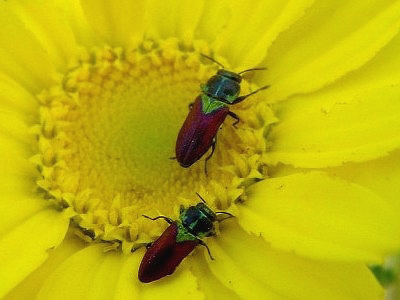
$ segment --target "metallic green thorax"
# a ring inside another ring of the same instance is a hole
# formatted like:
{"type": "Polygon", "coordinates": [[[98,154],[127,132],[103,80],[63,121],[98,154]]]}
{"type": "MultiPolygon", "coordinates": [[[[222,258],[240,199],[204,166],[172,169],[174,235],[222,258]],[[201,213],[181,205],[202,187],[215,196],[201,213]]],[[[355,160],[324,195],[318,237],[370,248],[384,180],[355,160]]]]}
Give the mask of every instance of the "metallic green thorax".
{"type": "Polygon", "coordinates": [[[202,103],[202,110],[204,113],[205,114],[209,114],[217,110],[222,107],[226,107],[227,106],[225,103],[215,99],[211,97],[206,95],[207,94],[203,94],[201,95],[202,103]]]}
{"type": "Polygon", "coordinates": [[[214,234],[214,226],[213,224],[216,220],[216,216],[214,212],[208,207],[203,203],[199,203],[195,206],[191,206],[188,208],[181,207],[180,216],[178,222],[177,220],[178,232],[176,238],[176,242],[182,242],[190,240],[198,240],[204,237],[209,236],[214,234]]]}
{"type": "Polygon", "coordinates": [[[183,225],[180,221],[177,222],[178,230],[176,238],[176,242],[180,243],[181,242],[193,240],[192,241],[198,240],[198,237],[197,237],[189,232],[183,225]]]}

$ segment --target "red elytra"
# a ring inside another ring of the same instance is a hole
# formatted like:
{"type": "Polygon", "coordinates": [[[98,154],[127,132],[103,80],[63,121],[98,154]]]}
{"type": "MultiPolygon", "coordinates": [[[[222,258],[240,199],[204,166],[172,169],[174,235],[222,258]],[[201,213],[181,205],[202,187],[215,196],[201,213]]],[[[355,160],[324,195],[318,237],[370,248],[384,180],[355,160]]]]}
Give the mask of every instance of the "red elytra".
{"type": "Polygon", "coordinates": [[[148,283],[159,279],[168,275],[172,274],[185,257],[190,254],[199,243],[197,240],[189,240],[177,243],[176,238],[178,231],[178,227],[176,222],[172,222],[169,226],[163,233],[147,250],[140,264],[138,275],[139,280],[144,283],[148,283]]]}
{"type": "Polygon", "coordinates": [[[210,113],[204,113],[202,107],[202,99],[200,94],[196,99],[192,108],[187,116],[179,133],[177,139],[175,151],[176,153],[176,158],[182,167],[189,167],[203,156],[210,148],[213,143],[213,140],[229,112],[229,108],[227,106],[221,107],[210,113]]]}

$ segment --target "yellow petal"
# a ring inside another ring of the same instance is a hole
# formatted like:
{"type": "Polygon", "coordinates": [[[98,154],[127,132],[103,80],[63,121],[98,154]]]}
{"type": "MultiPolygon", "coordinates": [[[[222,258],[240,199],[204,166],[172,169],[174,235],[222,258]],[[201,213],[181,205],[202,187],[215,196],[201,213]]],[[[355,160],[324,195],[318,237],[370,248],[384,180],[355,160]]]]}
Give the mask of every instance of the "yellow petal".
{"type": "Polygon", "coordinates": [[[176,297],[179,299],[185,296],[195,297],[192,299],[203,299],[197,290],[196,283],[193,276],[186,270],[179,269],[174,275],[157,282],[150,284],[143,284],[138,281],[137,274],[139,265],[144,252],[142,249],[131,255],[124,255],[119,252],[103,252],[104,245],[98,245],[96,246],[89,246],[73,255],[54,271],[45,283],[39,293],[38,299],[42,300],[47,299],[94,299],[98,300],[105,299],[135,299],[140,297],[142,299],[159,299],[163,297],[176,297]]]}
{"type": "MultiPolygon", "coordinates": [[[[140,0],[136,1],[124,0],[109,1],[101,0],[82,0],[80,3],[84,11],[85,16],[92,28],[94,32],[112,46],[127,46],[131,43],[141,39],[145,28],[145,24],[144,20],[145,16],[145,1],[140,0]]],[[[105,44],[103,40],[101,44],[105,44]]]]}
{"type": "MultiPolygon", "coordinates": [[[[252,1],[250,4],[247,0],[230,2],[226,6],[226,10],[231,10],[231,16],[229,22],[225,28],[216,33],[217,39],[214,44],[216,51],[223,54],[229,59],[230,63],[234,65],[239,69],[243,69],[253,67],[260,63],[262,59],[266,56],[268,48],[279,34],[288,28],[288,27],[302,16],[307,8],[313,4],[314,0],[290,1],[273,0],[271,1],[252,1]]],[[[203,18],[203,22],[208,22],[208,19],[203,18]]],[[[210,12],[214,8],[210,6],[210,12]]]]}
{"type": "Polygon", "coordinates": [[[32,148],[35,142],[35,137],[30,133],[30,129],[26,122],[32,122],[32,115],[36,114],[37,103],[30,93],[9,78],[0,75],[0,120],[0,148],[2,151],[0,158],[1,169],[0,172],[0,187],[1,185],[0,193],[4,193],[8,186],[11,182],[20,183],[24,183],[20,187],[27,183],[25,179],[29,178],[30,183],[26,186],[32,191],[32,184],[34,181],[34,176],[37,176],[34,165],[27,160],[32,154],[32,148]]]}
{"type": "Polygon", "coordinates": [[[365,265],[357,263],[339,263],[313,260],[299,257],[291,253],[286,253],[272,249],[264,241],[262,237],[247,234],[237,226],[228,226],[221,231],[221,235],[207,242],[216,260],[209,261],[209,265],[214,275],[227,287],[235,292],[242,299],[347,299],[351,300],[382,299],[383,291],[369,270],[365,265]]]}
{"type": "Polygon", "coordinates": [[[246,231],[262,235],[272,246],[299,254],[319,259],[373,262],[380,262],[384,256],[397,250],[400,244],[399,219],[389,204],[368,189],[362,187],[337,178],[332,178],[321,172],[310,172],[297,174],[265,180],[254,185],[249,189],[248,200],[240,209],[239,222],[246,231]]]}
{"type": "Polygon", "coordinates": [[[323,167],[340,165],[348,161],[358,162],[372,159],[386,155],[400,146],[400,104],[398,100],[400,96],[400,85],[361,91],[355,94],[352,90],[340,91],[327,89],[316,94],[305,96],[300,96],[284,103],[278,107],[281,120],[271,131],[267,138],[273,143],[271,149],[265,156],[265,162],[273,164],[280,162],[298,167],[323,167]]]}
{"type": "MultiPolygon", "coordinates": [[[[195,34],[195,29],[203,13],[204,9],[208,9],[207,7],[205,8],[205,1],[201,0],[195,1],[180,1],[178,8],[180,12],[177,17],[177,32],[179,37],[188,42],[191,42],[195,34]]],[[[162,23],[165,24],[165,22],[163,19],[162,23]]],[[[155,1],[159,3],[161,1],[155,1]]]]}
{"type": "Polygon", "coordinates": [[[33,216],[40,211],[47,207],[48,203],[41,199],[35,199],[32,193],[35,189],[35,181],[37,174],[33,165],[23,158],[24,154],[24,149],[18,142],[8,139],[0,138],[0,146],[2,150],[2,154],[0,157],[0,209],[1,213],[0,224],[0,234],[5,234],[9,231],[18,226],[27,219],[33,216]]]}
{"type": "Polygon", "coordinates": [[[0,4],[0,53],[0,68],[1,72],[5,73],[31,91],[39,91],[43,85],[49,85],[56,76],[56,71],[54,63],[49,55],[34,35],[18,17],[12,10],[10,2],[1,1],[0,4]]]}
{"type": "MultiPolygon", "coordinates": [[[[2,121],[0,124],[0,144],[6,145],[8,142],[12,144],[17,140],[21,145],[21,151],[17,151],[19,152],[23,151],[22,147],[24,146],[32,145],[34,139],[33,135],[29,133],[29,128],[23,119],[29,117],[15,110],[8,110],[0,109],[0,118],[2,121]]],[[[26,154],[28,149],[25,149],[26,154]]],[[[12,152],[7,154],[12,155],[12,152]]]]}
{"type": "MultiPolygon", "coordinates": [[[[38,211],[33,208],[31,214],[22,213],[27,216],[19,223],[12,227],[8,226],[7,230],[1,232],[0,239],[0,257],[2,262],[0,268],[0,298],[4,295],[44,262],[48,256],[48,251],[53,248],[58,246],[64,237],[69,223],[69,217],[65,214],[50,208],[45,207],[38,211]]],[[[17,209],[13,215],[17,215],[20,213],[17,209]]],[[[30,201],[40,201],[37,199],[30,199],[30,201]]],[[[1,203],[7,199],[2,199],[1,203]]]]}
{"type": "MultiPolygon", "coordinates": [[[[396,150],[386,156],[373,160],[357,163],[347,163],[342,166],[328,168],[324,168],[323,171],[335,177],[339,177],[349,182],[355,183],[372,191],[386,201],[400,214],[400,199],[398,195],[400,194],[400,150],[396,150]]],[[[280,165],[274,168],[271,168],[269,175],[272,177],[279,177],[286,176],[290,174],[298,173],[300,170],[289,165],[280,165]]]]}
{"type": "MultiPolygon", "coordinates": [[[[164,299],[162,298],[170,299],[208,299],[200,288],[198,283],[201,279],[196,278],[191,271],[190,260],[185,259],[172,275],[155,282],[148,284],[141,284],[141,290],[140,294],[141,298],[150,300],[155,299],[164,299]]],[[[138,266],[133,272],[134,276],[138,276],[137,275],[138,266]]]]}
{"type": "Polygon", "coordinates": [[[260,78],[261,82],[268,82],[271,86],[267,92],[269,101],[278,101],[286,98],[294,94],[314,91],[336,80],[345,74],[360,67],[367,62],[398,33],[400,25],[400,2],[375,0],[366,2],[354,1],[320,1],[310,8],[305,17],[280,36],[271,47],[265,63],[268,68],[264,78],[260,78]]]}
{"type": "Polygon", "coordinates": [[[204,6],[205,8],[201,16],[198,24],[196,28],[196,37],[210,42],[214,41],[221,35],[224,30],[229,24],[232,17],[232,1],[226,0],[215,1],[211,0],[204,0],[204,6]]]}
{"type": "Polygon", "coordinates": [[[400,55],[398,55],[400,51],[400,34],[398,33],[377,55],[362,67],[341,78],[334,83],[324,88],[321,92],[316,94],[319,98],[322,94],[324,98],[333,98],[329,101],[333,101],[334,98],[339,99],[344,96],[347,98],[351,98],[368,91],[386,87],[396,86],[400,84],[400,55]]]}
{"type": "Polygon", "coordinates": [[[47,208],[48,204],[44,200],[40,199],[35,199],[33,196],[29,197],[27,190],[19,190],[17,189],[13,190],[14,186],[11,186],[5,191],[2,190],[0,201],[0,208],[2,213],[2,217],[0,219],[0,235],[6,235],[15,228],[22,225],[24,221],[29,219],[40,213],[43,209],[47,208]]]}
{"type": "MultiPolygon", "coordinates": [[[[31,155],[30,148],[31,137],[26,130],[27,126],[21,121],[19,117],[9,113],[6,119],[2,119],[2,123],[0,126],[0,147],[2,150],[2,154],[0,157],[0,162],[4,163],[0,171],[0,174],[10,171],[14,173],[22,168],[24,170],[32,169],[34,167],[29,163],[27,158],[31,155]],[[11,125],[12,127],[4,128],[2,127],[7,125],[11,125]],[[14,169],[18,164],[18,170],[14,169]]],[[[0,113],[1,118],[6,115],[1,112],[0,113]]],[[[27,174],[18,173],[25,176],[27,174]]]]}
{"type": "Polygon", "coordinates": [[[222,299],[239,300],[241,299],[234,291],[224,285],[211,271],[206,260],[203,255],[198,252],[207,250],[200,250],[195,250],[196,255],[190,255],[186,260],[190,266],[190,268],[194,275],[199,278],[198,283],[199,288],[206,296],[206,300],[218,300],[222,299]]]}
{"type": "Polygon", "coordinates": [[[326,169],[327,172],[335,176],[338,176],[350,182],[357,183],[370,189],[387,201],[395,208],[398,214],[400,214],[400,150],[397,150],[387,156],[374,160],[361,163],[349,163],[339,167],[326,169]]]}
{"type": "Polygon", "coordinates": [[[345,76],[336,82],[331,86],[327,89],[341,93],[349,93],[356,94],[371,89],[382,87],[388,87],[400,84],[400,35],[399,33],[380,51],[379,51],[375,57],[361,68],[345,76]]]}
{"type": "Polygon", "coordinates": [[[31,33],[46,52],[47,55],[53,64],[57,66],[59,70],[64,70],[66,67],[69,61],[76,53],[76,43],[73,31],[63,13],[56,7],[52,1],[46,1],[46,2],[34,0],[24,0],[16,2],[11,2],[10,6],[18,18],[31,33]]]}
{"type": "Polygon", "coordinates": [[[205,5],[203,0],[195,1],[184,1],[180,0],[168,1],[149,0],[148,3],[147,11],[148,17],[147,21],[148,23],[148,29],[151,35],[155,35],[162,38],[174,37],[178,37],[190,42],[193,37],[195,29],[203,12],[204,7],[205,5]]]}
{"type": "Polygon", "coordinates": [[[89,26],[89,21],[86,17],[83,9],[80,0],[68,0],[67,6],[65,0],[51,0],[51,1],[68,21],[69,25],[72,29],[77,45],[82,45],[88,47],[95,45],[99,38],[93,31],[90,25],[89,26]]]}
{"type": "MultiPolygon", "coordinates": [[[[37,206],[36,202],[31,199],[33,197],[32,192],[36,188],[35,183],[38,173],[33,164],[27,160],[30,155],[28,143],[23,138],[28,132],[23,132],[24,124],[21,124],[19,119],[13,119],[11,113],[2,123],[0,127],[0,147],[2,151],[0,157],[0,210],[4,216],[0,219],[0,224],[4,221],[4,225],[9,225],[20,222],[15,218],[15,214],[10,214],[11,211],[20,212],[32,205],[35,207],[37,206]],[[3,132],[4,128],[1,127],[6,124],[11,124],[12,132],[3,132]],[[20,139],[19,141],[15,137],[20,139]]],[[[17,214],[17,218],[23,215],[17,214]]],[[[3,228],[0,228],[1,233],[3,228]]]]}
{"type": "MultiPolygon", "coordinates": [[[[133,291],[129,297],[130,298],[134,296],[136,292],[135,286],[129,286],[125,285],[125,290],[121,290],[116,288],[121,281],[125,283],[128,278],[127,273],[121,272],[123,270],[132,272],[132,270],[123,269],[125,264],[132,267],[134,265],[125,257],[121,256],[121,253],[110,252],[106,254],[98,250],[95,257],[99,260],[92,265],[94,273],[86,274],[88,277],[88,284],[86,287],[79,284],[78,291],[83,287],[86,289],[87,297],[83,297],[80,299],[95,299],[102,300],[111,299],[120,293],[123,293],[126,298],[127,291],[133,291]]],[[[57,284],[53,286],[53,290],[57,289],[57,294],[62,293],[62,286],[57,284]]],[[[63,281],[69,275],[73,274],[72,270],[66,270],[67,276],[61,275],[60,279],[63,281]]],[[[60,297],[50,297],[50,295],[46,293],[47,299],[60,299],[60,297]]],[[[79,298],[79,294],[74,294],[74,298],[79,298]]],[[[79,263],[85,266],[84,262],[80,261],[79,263]]],[[[69,267],[74,266],[71,263],[69,267]]],[[[85,272],[82,272],[84,276],[85,272]]]]}
{"type": "Polygon", "coordinates": [[[28,114],[31,116],[36,112],[37,106],[37,102],[31,93],[30,93],[16,82],[3,74],[0,74],[0,110],[6,109],[5,110],[9,109],[24,113],[24,114],[28,114]]]}
{"type": "MultiPolygon", "coordinates": [[[[116,284],[119,280],[119,275],[123,262],[117,254],[108,252],[107,256],[103,251],[104,246],[100,245],[96,245],[87,247],[77,252],[65,261],[52,273],[44,284],[39,293],[37,299],[97,299],[90,296],[94,293],[102,299],[112,299],[116,291],[114,289],[116,284]]],[[[135,299],[136,290],[131,288],[131,297],[135,299]]]]}
{"type": "Polygon", "coordinates": [[[60,246],[48,252],[49,254],[48,259],[39,267],[28,276],[4,297],[4,300],[36,299],[36,295],[37,295],[44,282],[48,279],[50,274],[60,265],[72,255],[81,249],[86,246],[83,240],[70,231],[60,245],[60,246]]]}

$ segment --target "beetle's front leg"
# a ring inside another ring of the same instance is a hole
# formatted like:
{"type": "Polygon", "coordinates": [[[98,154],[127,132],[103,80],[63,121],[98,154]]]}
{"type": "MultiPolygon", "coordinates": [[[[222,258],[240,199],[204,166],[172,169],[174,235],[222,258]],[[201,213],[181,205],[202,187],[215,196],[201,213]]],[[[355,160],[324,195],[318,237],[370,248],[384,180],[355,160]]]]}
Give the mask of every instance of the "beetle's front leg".
{"type": "Polygon", "coordinates": [[[204,248],[205,246],[208,252],[208,254],[211,260],[214,260],[213,256],[212,256],[209,248],[205,242],[199,239],[198,240],[200,245],[204,246],[204,248]]]}
{"type": "Polygon", "coordinates": [[[154,218],[152,218],[146,215],[141,215],[146,218],[155,221],[153,220],[163,219],[170,224],[174,223],[173,222],[173,220],[165,216],[158,216],[154,218]]]}
{"type": "Polygon", "coordinates": [[[131,251],[132,253],[139,249],[143,247],[143,246],[147,248],[146,249],[150,248],[152,246],[153,242],[148,242],[150,243],[142,243],[138,246],[132,248],[131,251]]]}
{"type": "Polygon", "coordinates": [[[236,125],[239,123],[240,119],[237,114],[234,113],[230,111],[228,113],[229,116],[235,119],[235,121],[232,125],[236,128],[238,127],[236,125]]]}

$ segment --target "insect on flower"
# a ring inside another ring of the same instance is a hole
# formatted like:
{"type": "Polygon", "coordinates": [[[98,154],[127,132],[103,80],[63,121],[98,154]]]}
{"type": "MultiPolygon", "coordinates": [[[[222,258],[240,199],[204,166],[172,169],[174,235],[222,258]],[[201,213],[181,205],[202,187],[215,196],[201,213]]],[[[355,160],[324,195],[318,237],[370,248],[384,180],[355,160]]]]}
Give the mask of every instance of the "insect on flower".
{"type": "Polygon", "coordinates": [[[139,280],[144,283],[148,283],[157,280],[173,273],[178,265],[182,262],[184,258],[192,252],[197,245],[201,245],[205,246],[211,259],[213,258],[208,247],[201,238],[215,235],[215,231],[214,222],[225,220],[234,216],[227,212],[215,212],[206,205],[204,199],[198,194],[202,201],[195,206],[191,206],[187,208],[181,206],[179,220],[174,221],[169,218],[164,216],[160,216],[153,218],[144,215],[144,217],[153,220],[163,219],[170,224],[160,237],[153,243],[149,245],[140,265],[138,275],[139,280]],[[228,216],[222,219],[217,219],[220,214],[228,216]]]}
{"type": "Polygon", "coordinates": [[[266,68],[254,68],[245,70],[238,73],[226,70],[222,64],[207,56],[203,55],[223,68],[218,70],[216,75],[212,76],[205,85],[201,85],[201,93],[190,106],[190,110],[181,128],[177,138],[175,150],[177,160],[181,166],[186,168],[190,166],[202,157],[212,147],[210,155],[206,158],[206,162],[210,159],[214,152],[215,148],[217,131],[228,115],[235,119],[234,126],[239,122],[239,117],[229,109],[229,105],[237,104],[254,94],[269,87],[268,85],[262,87],[246,95],[239,96],[240,90],[240,85],[242,78],[241,74],[251,71],[262,70],[266,68]]]}

